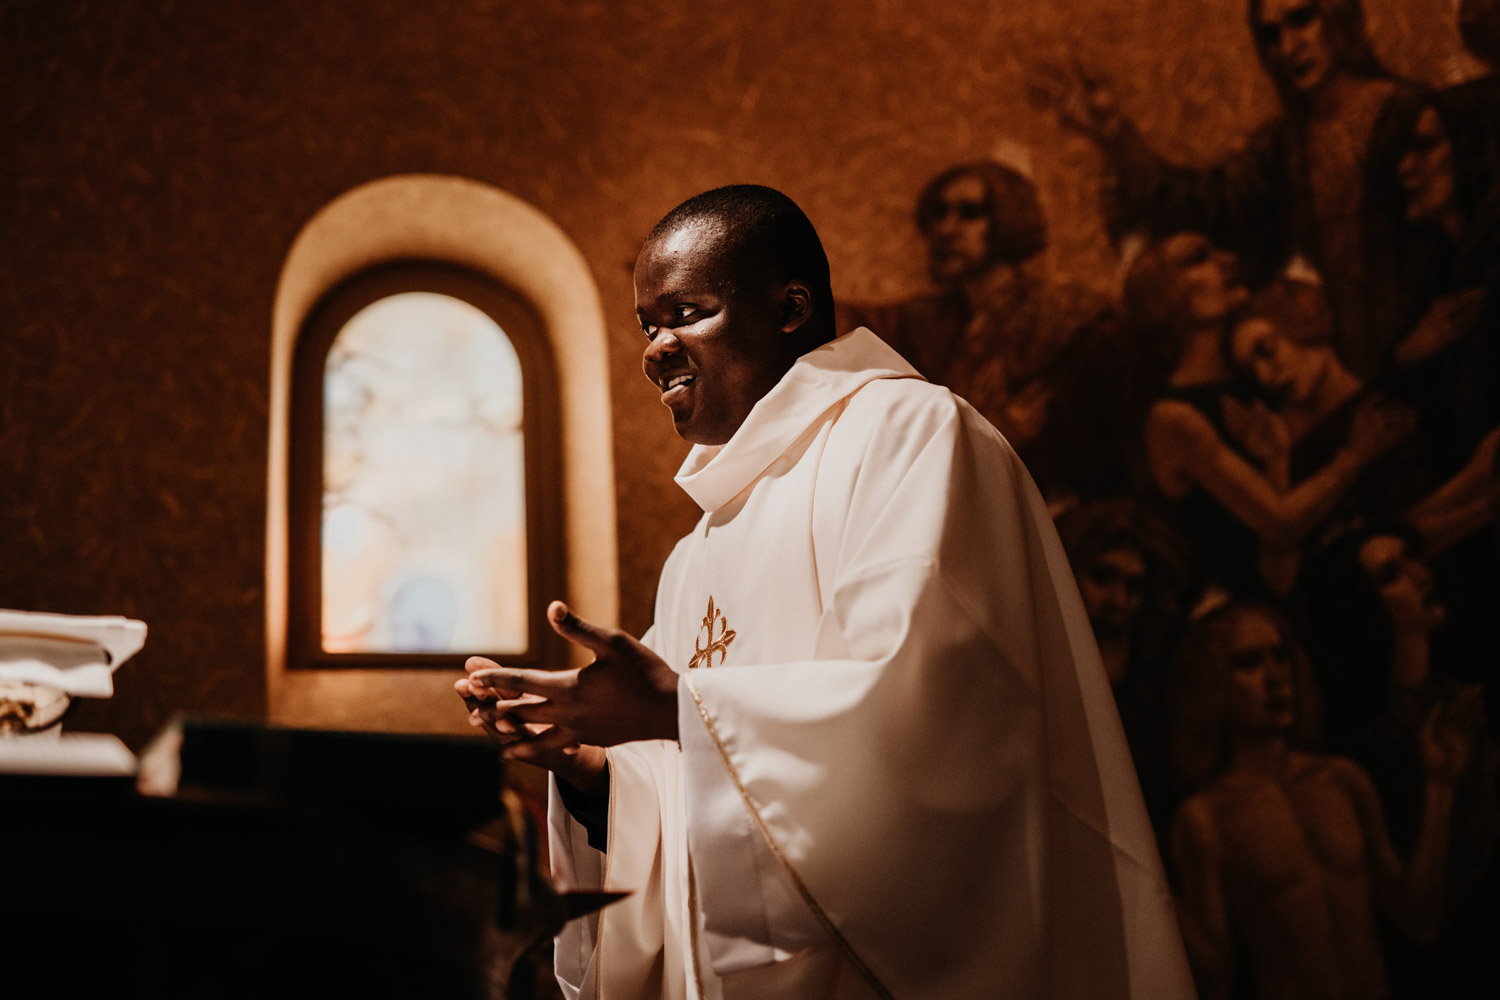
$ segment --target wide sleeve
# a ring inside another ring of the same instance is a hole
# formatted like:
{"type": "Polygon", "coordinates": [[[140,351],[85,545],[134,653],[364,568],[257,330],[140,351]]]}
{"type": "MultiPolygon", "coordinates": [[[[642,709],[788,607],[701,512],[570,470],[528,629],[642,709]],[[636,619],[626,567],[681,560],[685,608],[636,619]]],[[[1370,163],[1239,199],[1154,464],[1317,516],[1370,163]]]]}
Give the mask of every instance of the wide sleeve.
{"type": "Polygon", "coordinates": [[[695,858],[728,853],[715,839],[741,837],[734,825],[710,822],[737,807],[790,889],[783,913],[769,912],[766,893],[718,896],[704,912],[705,929],[815,924],[881,996],[943,998],[990,995],[1003,983],[1007,995],[1040,997],[1191,996],[1191,987],[1160,865],[1111,696],[1070,573],[1039,495],[1003,438],[962,402],[935,388],[913,394],[879,389],[857,395],[829,438],[816,489],[814,540],[824,605],[814,656],[810,660],[683,675],[681,728],[689,837],[695,858]]]}
{"type": "MultiPolygon", "coordinates": [[[[600,852],[589,845],[587,831],[565,808],[554,776],[549,783],[549,848],[553,880],[563,889],[601,889],[629,894],[594,914],[570,921],[555,940],[555,967],[559,983],[567,1000],[597,995],[597,984],[606,977],[600,961],[609,962],[608,982],[631,984],[632,996],[652,1000],[684,997],[687,978],[682,952],[676,947],[684,917],[682,858],[677,846],[682,840],[678,744],[668,741],[642,741],[609,748],[610,787],[608,813],[608,850],[600,852]],[[610,941],[606,952],[599,947],[604,940],[610,941]]],[[[648,631],[642,643],[655,649],[653,632],[648,631]]]]}

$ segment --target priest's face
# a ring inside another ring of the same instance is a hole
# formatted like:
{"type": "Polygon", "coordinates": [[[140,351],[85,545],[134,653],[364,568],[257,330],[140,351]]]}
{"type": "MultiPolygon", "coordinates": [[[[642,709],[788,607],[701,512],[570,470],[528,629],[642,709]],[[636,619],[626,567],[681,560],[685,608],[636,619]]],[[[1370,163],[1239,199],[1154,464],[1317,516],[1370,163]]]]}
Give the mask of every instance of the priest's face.
{"type": "Polygon", "coordinates": [[[647,242],[634,268],[637,314],[648,342],[643,357],[644,374],[661,390],[661,401],[670,409],[677,434],[694,444],[715,445],[726,443],[747,417],[754,405],[778,383],[796,357],[782,328],[778,290],[762,277],[731,267],[723,248],[722,232],[715,223],[697,220],[647,242]]]}

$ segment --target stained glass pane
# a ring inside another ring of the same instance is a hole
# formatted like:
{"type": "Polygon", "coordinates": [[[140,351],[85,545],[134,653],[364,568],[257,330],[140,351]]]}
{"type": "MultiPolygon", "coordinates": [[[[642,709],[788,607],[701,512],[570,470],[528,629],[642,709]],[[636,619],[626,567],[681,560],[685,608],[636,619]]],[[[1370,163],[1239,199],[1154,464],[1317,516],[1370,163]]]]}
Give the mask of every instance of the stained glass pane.
{"type": "Polygon", "coordinates": [[[380,299],[361,310],[339,332],[328,355],[324,385],[325,418],[322,535],[322,648],[330,653],[521,652],[527,648],[527,583],[521,369],[510,339],[487,314],[466,302],[440,293],[408,292],[380,299]]]}

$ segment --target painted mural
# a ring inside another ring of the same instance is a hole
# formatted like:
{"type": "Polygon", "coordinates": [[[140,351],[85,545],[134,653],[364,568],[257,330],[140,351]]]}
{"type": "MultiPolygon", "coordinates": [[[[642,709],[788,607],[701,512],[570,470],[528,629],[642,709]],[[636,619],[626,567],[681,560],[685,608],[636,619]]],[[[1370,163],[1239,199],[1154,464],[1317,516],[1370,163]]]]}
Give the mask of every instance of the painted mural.
{"type": "Polygon", "coordinates": [[[959,163],[928,180],[913,209],[932,290],[907,299],[845,305],[845,325],[869,325],[929,378],[952,386],[1000,429],[1025,460],[1057,517],[1115,691],[1147,800],[1179,892],[1184,933],[1203,996],[1464,996],[1467,982],[1495,984],[1492,950],[1474,947],[1470,927],[1495,925],[1496,746],[1484,723],[1495,716],[1500,598],[1500,162],[1499,4],[1469,0],[1459,10],[1466,47],[1487,70],[1452,86],[1422,86],[1387,68],[1371,46],[1359,0],[1250,0],[1246,26],[1277,108],[1230,149],[1161,153],[1122,110],[1112,82],[1075,57],[1032,76],[1034,103],[1098,146],[1100,212],[1121,267],[1113,296],[1047,275],[1048,218],[1024,164],[988,159],[959,163]]]}
{"type": "MultiPolygon", "coordinates": [[[[720,184],[757,181],[785,190],[807,210],[826,243],[845,322],[871,325],[932,378],[952,385],[1005,433],[1036,476],[1073,562],[1176,889],[1204,997],[1460,997],[1498,992],[1495,704],[1500,657],[1496,463],[1500,402],[1498,0],[764,0],[754,5],[715,0],[465,0],[187,4],[157,0],[0,0],[0,96],[8,131],[0,289],[0,607],[130,615],[150,622],[152,641],[118,676],[115,698],[75,707],[70,727],[118,733],[138,748],[177,710],[262,714],[267,703],[264,536],[271,311],[288,247],[324,205],[372,179],[415,172],[474,178],[535,205],[571,236],[595,278],[607,318],[622,627],[638,635],[650,625],[656,572],[699,511],[670,481],[685,451],[642,375],[629,265],[654,220],[685,197],[720,184]]],[[[412,726],[411,705],[382,707],[381,726],[412,726]]],[[[447,700],[427,711],[466,728],[447,700]]]]}

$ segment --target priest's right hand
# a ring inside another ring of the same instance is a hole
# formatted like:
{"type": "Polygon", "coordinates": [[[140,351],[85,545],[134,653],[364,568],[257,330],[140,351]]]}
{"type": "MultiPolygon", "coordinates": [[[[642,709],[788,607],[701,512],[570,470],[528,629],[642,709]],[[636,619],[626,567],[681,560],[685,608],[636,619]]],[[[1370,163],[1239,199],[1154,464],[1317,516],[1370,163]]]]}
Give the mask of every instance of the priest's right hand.
{"type": "Polygon", "coordinates": [[[580,619],[563,602],[553,602],[548,611],[548,621],[558,634],[590,651],[596,659],[585,667],[566,670],[511,669],[481,657],[471,657],[466,664],[467,675],[460,683],[460,694],[483,701],[482,717],[502,744],[505,758],[517,760],[553,760],[571,744],[597,748],[646,739],[677,739],[677,674],[662,659],[629,634],[580,619]]]}
{"type": "Polygon", "coordinates": [[[542,699],[486,684],[483,680],[470,682],[475,673],[499,665],[482,657],[471,657],[466,664],[466,676],[455,683],[455,689],[468,707],[470,724],[484,731],[503,748],[502,755],[509,759],[527,762],[551,771],[586,794],[604,791],[607,774],[607,759],[603,747],[581,744],[574,733],[560,726],[524,722],[512,716],[506,705],[514,702],[535,703],[542,699]]]}

